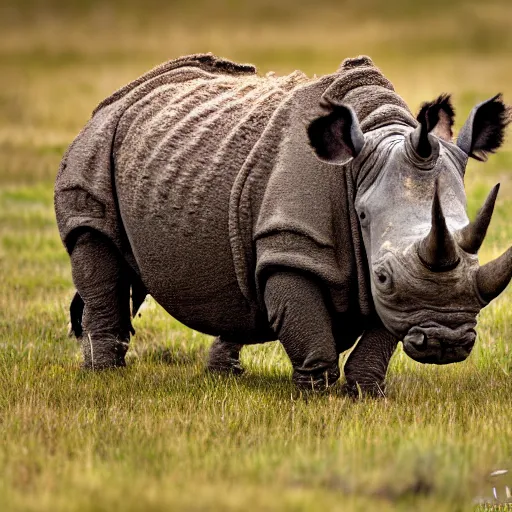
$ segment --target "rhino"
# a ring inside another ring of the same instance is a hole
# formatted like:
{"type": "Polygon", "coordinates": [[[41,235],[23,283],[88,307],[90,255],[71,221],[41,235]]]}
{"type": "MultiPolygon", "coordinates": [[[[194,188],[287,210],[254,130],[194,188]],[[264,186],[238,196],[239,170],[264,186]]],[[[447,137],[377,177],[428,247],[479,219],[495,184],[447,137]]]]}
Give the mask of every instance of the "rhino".
{"type": "Polygon", "coordinates": [[[454,143],[452,132],[455,113],[448,94],[422,105],[416,117],[368,56],[345,59],[337,71],[316,79],[298,71],[286,76],[260,76],[252,65],[234,63],[207,53],[182,57],[160,65],[104,100],[64,155],[55,184],[55,211],[60,235],[69,254],[76,293],[70,308],[72,330],[81,342],[84,369],[122,368],[133,329],[131,319],[148,294],[176,319],[192,329],[214,336],[207,364],[210,371],[241,373],[240,352],[243,345],[280,340],[293,366],[292,381],[301,389],[322,390],[340,379],[339,355],[355,346],[344,366],[347,393],[382,394],[389,361],[400,340],[407,355],[420,363],[445,364],[466,360],[474,345],[478,312],[505,289],[512,277],[512,248],[490,263],[480,267],[477,254],[489,225],[500,185],[494,187],[474,221],[468,221],[463,177],[469,157],[483,161],[500,147],[512,112],[498,95],[474,107],[454,143]]]}

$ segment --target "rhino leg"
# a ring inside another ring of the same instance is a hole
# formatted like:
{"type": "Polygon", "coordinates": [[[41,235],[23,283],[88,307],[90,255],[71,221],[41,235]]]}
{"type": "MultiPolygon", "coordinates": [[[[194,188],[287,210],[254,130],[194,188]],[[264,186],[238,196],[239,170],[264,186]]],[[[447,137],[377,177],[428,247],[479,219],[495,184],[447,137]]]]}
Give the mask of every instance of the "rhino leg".
{"type": "Polygon", "coordinates": [[[336,346],[332,331],[331,319],[325,303],[321,288],[315,279],[306,275],[284,270],[271,275],[266,282],[264,294],[264,299],[271,326],[283,345],[293,365],[293,380],[299,388],[321,390],[335,383],[340,375],[336,346]]]}
{"type": "Polygon", "coordinates": [[[208,358],[207,369],[210,371],[222,373],[228,373],[237,375],[242,374],[244,370],[240,363],[239,357],[242,346],[241,344],[237,344],[223,340],[222,337],[216,337],[210,349],[208,358]]]}
{"type": "Polygon", "coordinates": [[[396,348],[398,340],[383,327],[380,322],[366,330],[350,355],[344,367],[346,382],[344,389],[348,394],[354,397],[359,397],[360,394],[378,397],[379,396],[384,396],[385,388],[384,382],[389,362],[396,348]]]}
{"type": "Polygon", "coordinates": [[[84,358],[83,367],[93,370],[125,366],[124,356],[127,350],[131,329],[129,300],[130,296],[130,282],[126,267],[116,248],[106,237],[95,231],[85,231],[78,235],[71,253],[72,275],[75,286],[85,305],[82,322],[83,331],[80,337],[84,358]]]}

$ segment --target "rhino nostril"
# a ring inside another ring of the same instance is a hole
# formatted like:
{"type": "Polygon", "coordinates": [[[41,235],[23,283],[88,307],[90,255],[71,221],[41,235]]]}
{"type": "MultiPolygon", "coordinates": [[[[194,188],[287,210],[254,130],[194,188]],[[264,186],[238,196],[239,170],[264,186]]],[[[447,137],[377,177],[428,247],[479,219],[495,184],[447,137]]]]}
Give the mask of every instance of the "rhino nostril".
{"type": "Polygon", "coordinates": [[[427,342],[426,335],[420,332],[416,332],[407,335],[404,339],[404,342],[411,344],[416,350],[425,350],[427,347],[427,342]]]}
{"type": "Polygon", "coordinates": [[[466,349],[471,350],[475,342],[476,338],[476,333],[474,329],[470,329],[466,334],[464,338],[464,342],[465,341],[463,345],[466,349]]]}

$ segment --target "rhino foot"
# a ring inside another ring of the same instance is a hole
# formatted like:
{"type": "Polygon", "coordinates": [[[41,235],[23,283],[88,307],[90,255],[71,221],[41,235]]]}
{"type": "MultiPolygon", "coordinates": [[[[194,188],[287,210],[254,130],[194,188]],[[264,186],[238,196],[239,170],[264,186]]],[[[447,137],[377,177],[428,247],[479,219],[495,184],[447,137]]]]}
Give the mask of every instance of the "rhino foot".
{"type": "Polygon", "coordinates": [[[354,399],[369,398],[386,398],[385,387],[384,383],[370,382],[372,383],[351,383],[347,382],[341,386],[341,393],[354,399]]]}
{"type": "Polygon", "coordinates": [[[126,367],[125,359],[125,355],[128,349],[128,343],[115,339],[108,338],[103,339],[101,343],[96,339],[93,341],[89,335],[83,335],[80,340],[84,359],[82,365],[82,369],[93,370],[102,370],[122,367],[126,367]]]}
{"type": "Polygon", "coordinates": [[[244,369],[241,364],[239,358],[242,345],[224,341],[218,336],[214,341],[210,349],[207,365],[208,371],[226,374],[239,375],[243,373],[244,369]]]}
{"type": "Polygon", "coordinates": [[[292,379],[294,383],[300,390],[323,391],[334,385],[340,377],[340,371],[338,365],[334,368],[318,372],[303,372],[296,369],[294,371],[292,379]]]}
{"type": "Polygon", "coordinates": [[[208,364],[206,369],[210,372],[222,374],[239,375],[244,374],[245,370],[238,362],[234,361],[224,364],[226,365],[220,365],[208,364]]]}
{"type": "Polygon", "coordinates": [[[127,351],[130,335],[133,331],[130,315],[130,296],[131,276],[130,271],[114,243],[104,235],[94,230],[79,231],[77,230],[68,242],[71,253],[72,275],[77,291],[70,308],[73,332],[77,335],[81,345],[84,359],[82,367],[86,369],[98,370],[125,366],[125,355],[127,351]],[[76,237],[74,244],[71,240],[76,237]]]}

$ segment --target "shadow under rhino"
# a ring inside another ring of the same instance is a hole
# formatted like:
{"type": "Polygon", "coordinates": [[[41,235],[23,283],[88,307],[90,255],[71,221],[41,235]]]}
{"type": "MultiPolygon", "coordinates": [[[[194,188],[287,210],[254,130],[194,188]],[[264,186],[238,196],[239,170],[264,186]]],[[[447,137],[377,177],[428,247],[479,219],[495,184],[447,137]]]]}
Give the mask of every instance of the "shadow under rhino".
{"type": "Polygon", "coordinates": [[[339,354],[357,344],[344,366],[348,392],[382,393],[387,366],[400,339],[408,356],[423,363],[445,364],[465,360],[474,345],[477,312],[505,289],[512,276],[512,248],[495,261],[479,267],[477,255],[489,225],[498,191],[495,186],[473,223],[467,219],[464,175],[468,157],[484,160],[500,146],[511,114],[499,95],[474,107],[455,143],[451,140],[454,112],[448,95],[422,105],[416,118],[368,56],[345,60],[335,73],[312,79],[297,71],[287,76],[258,76],[254,67],[226,61],[208,54],[184,57],[161,65],[104,100],[63,157],[55,188],[55,207],[60,234],[70,255],[76,294],[71,307],[72,330],[82,342],[84,367],[94,369],[123,366],[132,330],[131,320],[148,292],[173,316],[191,328],[217,336],[209,355],[210,370],[241,373],[239,354],[243,345],[280,339],[293,365],[293,380],[299,387],[325,388],[339,379],[339,354]]]}

